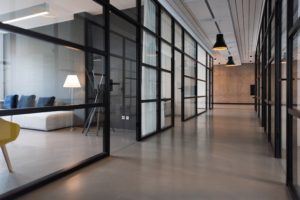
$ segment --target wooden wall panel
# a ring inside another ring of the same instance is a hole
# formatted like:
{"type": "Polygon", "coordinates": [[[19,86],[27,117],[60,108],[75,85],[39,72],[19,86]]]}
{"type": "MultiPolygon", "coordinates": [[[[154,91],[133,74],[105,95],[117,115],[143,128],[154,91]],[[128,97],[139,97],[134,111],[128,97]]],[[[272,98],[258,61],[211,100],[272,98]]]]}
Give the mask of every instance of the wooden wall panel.
{"type": "Polygon", "coordinates": [[[254,99],[250,94],[250,85],[255,83],[254,77],[255,69],[255,64],[244,64],[240,66],[228,67],[221,65],[214,66],[214,103],[254,103],[254,99]]]}

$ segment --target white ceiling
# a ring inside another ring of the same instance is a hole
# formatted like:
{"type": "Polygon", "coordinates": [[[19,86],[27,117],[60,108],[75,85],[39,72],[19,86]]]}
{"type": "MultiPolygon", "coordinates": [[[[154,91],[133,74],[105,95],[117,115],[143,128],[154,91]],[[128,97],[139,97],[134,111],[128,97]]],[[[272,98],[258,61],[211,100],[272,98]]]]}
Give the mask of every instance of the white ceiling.
{"type": "Polygon", "coordinates": [[[212,47],[216,39],[216,34],[219,33],[216,23],[218,24],[220,30],[224,35],[225,40],[229,49],[229,52],[214,52],[215,64],[225,64],[230,53],[233,57],[236,64],[247,63],[254,62],[255,49],[256,47],[259,28],[264,0],[167,0],[171,3],[175,3],[185,15],[190,15],[202,31],[205,38],[204,39],[208,40],[208,45],[212,47]],[[208,8],[209,5],[214,16],[213,17],[208,8]]]}
{"type": "Polygon", "coordinates": [[[49,7],[49,14],[12,23],[12,25],[28,29],[42,26],[61,22],[73,19],[75,13],[86,12],[93,14],[98,14],[102,13],[102,7],[98,4],[91,0],[76,0],[76,2],[73,0],[21,0],[23,1],[17,0],[1,0],[0,15],[8,13],[19,10],[44,3],[47,3],[49,7]]]}
{"type": "MultiPolygon", "coordinates": [[[[211,49],[215,41],[216,34],[219,33],[216,24],[217,23],[221,32],[224,36],[226,42],[230,52],[213,52],[216,59],[215,64],[225,64],[230,53],[234,58],[236,64],[254,62],[254,56],[262,10],[264,0],[163,0],[170,4],[194,33],[199,37],[204,45],[209,49],[211,49]],[[208,10],[208,5],[211,9],[212,13],[208,10]]],[[[102,8],[92,0],[21,0],[2,0],[0,10],[0,15],[9,12],[18,10],[43,3],[49,4],[49,14],[14,23],[13,25],[19,26],[25,28],[32,28],[44,25],[56,23],[72,19],[75,13],[86,11],[92,14],[98,14],[102,13],[102,8]]],[[[129,8],[134,5],[135,0],[111,0],[112,4],[121,9],[129,8]]]]}

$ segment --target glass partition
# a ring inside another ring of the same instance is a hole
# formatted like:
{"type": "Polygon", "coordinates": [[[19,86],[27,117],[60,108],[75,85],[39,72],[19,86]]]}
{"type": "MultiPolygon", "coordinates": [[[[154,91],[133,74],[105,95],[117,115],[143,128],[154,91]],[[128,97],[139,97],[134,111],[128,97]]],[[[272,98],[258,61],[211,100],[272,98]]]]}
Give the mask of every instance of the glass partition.
{"type": "Polygon", "coordinates": [[[6,124],[10,126],[14,125],[21,128],[16,138],[11,137],[14,133],[5,132],[1,134],[13,140],[5,144],[14,173],[10,173],[4,160],[0,159],[0,177],[1,193],[11,190],[60,170],[73,166],[85,159],[95,156],[103,152],[103,146],[105,111],[104,105],[99,108],[99,104],[103,105],[105,93],[104,87],[105,73],[105,57],[101,55],[82,51],[77,49],[55,44],[12,32],[1,31],[2,45],[0,46],[5,61],[0,67],[1,72],[2,94],[4,98],[0,112],[2,127],[6,124]]]}

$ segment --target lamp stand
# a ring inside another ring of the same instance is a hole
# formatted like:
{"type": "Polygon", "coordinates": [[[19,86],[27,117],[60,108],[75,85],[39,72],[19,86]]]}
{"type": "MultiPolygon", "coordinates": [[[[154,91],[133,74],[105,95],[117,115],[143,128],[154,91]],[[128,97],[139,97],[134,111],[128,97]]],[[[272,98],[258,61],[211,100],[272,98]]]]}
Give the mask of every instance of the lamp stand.
{"type": "MultiPolygon", "coordinates": [[[[74,88],[70,88],[71,100],[70,104],[73,105],[74,105],[74,88]]],[[[74,110],[71,116],[71,131],[74,131],[75,130],[74,125],[74,110]]]]}

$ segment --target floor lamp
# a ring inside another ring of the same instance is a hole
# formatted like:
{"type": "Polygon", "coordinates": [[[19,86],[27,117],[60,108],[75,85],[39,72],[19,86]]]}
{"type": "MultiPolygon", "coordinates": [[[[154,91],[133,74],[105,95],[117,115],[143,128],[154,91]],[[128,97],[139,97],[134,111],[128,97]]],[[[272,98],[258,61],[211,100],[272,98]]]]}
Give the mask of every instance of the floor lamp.
{"type": "MultiPolygon", "coordinates": [[[[74,105],[74,89],[76,88],[80,88],[81,86],[77,75],[67,75],[67,76],[64,83],[63,87],[65,88],[69,88],[70,89],[71,97],[71,105],[74,105]]],[[[74,115],[73,113],[72,118],[72,125],[71,129],[74,129],[74,118],[73,120],[74,115]]]]}

